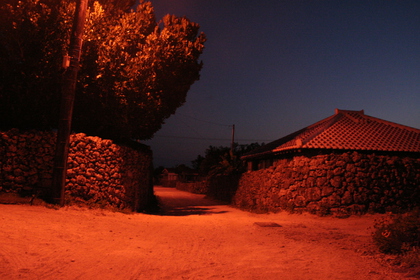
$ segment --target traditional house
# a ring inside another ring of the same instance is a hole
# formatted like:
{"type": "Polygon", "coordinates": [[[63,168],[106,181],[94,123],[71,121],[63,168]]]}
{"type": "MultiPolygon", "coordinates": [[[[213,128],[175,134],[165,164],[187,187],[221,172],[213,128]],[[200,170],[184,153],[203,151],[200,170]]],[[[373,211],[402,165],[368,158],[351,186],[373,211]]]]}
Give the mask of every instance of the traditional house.
{"type": "Polygon", "coordinates": [[[171,187],[175,188],[176,184],[176,183],[178,180],[178,173],[177,173],[175,168],[166,168],[162,171],[161,175],[160,182],[162,186],[167,187],[171,187]]]}
{"type": "Polygon", "coordinates": [[[335,114],[327,118],[259,148],[241,157],[248,164],[248,170],[240,180],[238,188],[232,202],[240,207],[261,211],[278,211],[284,209],[295,211],[306,211],[323,214],[330,213],[364,213],[368,211],[379,212],[412,208],[420,205],[420,130],[366,115],[361,111],[336,110],[335,114]]]}

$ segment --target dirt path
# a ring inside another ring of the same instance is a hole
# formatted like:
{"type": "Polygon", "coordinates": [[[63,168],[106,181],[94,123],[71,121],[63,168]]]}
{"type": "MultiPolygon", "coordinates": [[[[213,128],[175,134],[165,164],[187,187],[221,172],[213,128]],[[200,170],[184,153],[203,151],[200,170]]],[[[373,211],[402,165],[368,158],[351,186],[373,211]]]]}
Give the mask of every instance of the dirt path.
{"type": "Polygon", "coordinates": [[[244,212],[206,199],[202,196],[165,188],[155,188],[156,193],[164,205],[162,215],[126,214],[72,207],[67,207],[57,210],[46,208],[42,206],[16,205],[0,205],[0,279],[293,279],[408,279],[379,264],[370,253],[370,228],[376,216],[352,217],[345,219],[324,218],[308,215],[290,215],[285,213],[261,215],[244,212]]]}

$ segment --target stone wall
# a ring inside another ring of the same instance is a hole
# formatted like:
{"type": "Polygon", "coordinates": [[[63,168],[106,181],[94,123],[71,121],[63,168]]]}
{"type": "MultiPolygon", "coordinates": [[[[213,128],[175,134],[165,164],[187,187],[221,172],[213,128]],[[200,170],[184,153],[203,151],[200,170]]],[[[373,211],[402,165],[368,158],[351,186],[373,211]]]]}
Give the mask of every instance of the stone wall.
{"type": "Polygon", "coordinates": [[[237,191],[233,199],[233,204],[239,207],[262,212],[274,212],[282,210],[295,211],[305,211],[318,214],[353,214],[371,212],[398,211],[420,206],[420,158],[370,154],[355,152],[345,152],[310,156],[298,156],[275,160],[273,166],[260,170],[247,172],[241,177],[237,191]]]}
{"type": "Polygon", "coordinates": [[[160,185],[163,187],[171,188],[175,188],[177,183],[177,180],[173,180],[161,179],[160,181],[160,185]]]}
{"type": "Polygon", "coordinates": [[[197,181],[191,182],[186,182],[176,181],[176,187],[177,189],[193,193],[200,194],[204,194],[208,197],[214,199],[227,203],[231,203],[233,195],[234,195],[237,189],[240,174],[234,174],[230,175],[222,175],[211,177],[205,177],[201,178],[197,181]]]}
{"type": "MultiPolygon", "coordinates": [[[[135,146],[117,145],[113,141],[79,134],[72,134],[70,138],[67,179],[66,178],[65,197],[66,201],[82,201],[121,208],[129,208],[139,211],[146,207],[153,194],[151,175],[152,167],[152,153],[148,147],[137,143],[135,146]]],[[[56,137],[55,132],[40,132],[36,131],[22,132],[15,129],[5,132],[0,132],[0,192],[17,192],[23,194],[35,194],[41,196],[47,194],[50,190],[52,181],[53,159],[56,137]]]]}
{"type": "Polygon", "coordinates": [[[229,175],[222,175],[216,176],[209,178],[207,194],[210,197],[227,203],[231,203],[232,199],[236,192],[238,187],[238,183],[241,176],[240,174],[233,174],[229,175]]]}
{"type": "Polygon", "coordinates": [[[202,180],[200,181],[190,182],[186,182],[176,181],[176,189],[193,193],[198,194],[207,194],[208,188],[208,183],[206,180],[202,180]]]}
{"type": "Polygon", "coordinates": [[[233,195],[234,195],[237,189],[240,176],[240,174],[233,174],[229,175],[222,175],[210,177],[203,177],[196,181],[192,182],[186,182],[176,181],[176,189],[198,194],[204,194],[208,197],[214,199],[227,203],[231,203],[233,195]]]}

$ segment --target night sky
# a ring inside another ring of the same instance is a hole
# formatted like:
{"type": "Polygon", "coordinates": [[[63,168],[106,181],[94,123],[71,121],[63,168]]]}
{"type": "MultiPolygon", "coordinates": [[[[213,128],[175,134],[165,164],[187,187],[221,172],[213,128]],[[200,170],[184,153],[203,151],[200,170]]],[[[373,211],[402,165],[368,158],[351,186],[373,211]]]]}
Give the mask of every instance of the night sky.
{"type": "Polygon", "coordinates": [[[266,0],[262,1],[236,0],[151,0],[158,19],[169,13],[178,16],[185,16],[199,25],[208,38],[201,59],[204,64],[200,79],[190,89],[186,103],[171,116],[152,139],[144,142],[152,147],[155,166],[173,167],[179,164],[189,164],[199,155],[203,155],[209,146],[230,146],[232,129],[235,123],[235,143],[270,142],[333,115],[335,108],[347,110],[364,110],[365,114],[420,129],[420,0],[348,1],[298,1],[266,0]]]}

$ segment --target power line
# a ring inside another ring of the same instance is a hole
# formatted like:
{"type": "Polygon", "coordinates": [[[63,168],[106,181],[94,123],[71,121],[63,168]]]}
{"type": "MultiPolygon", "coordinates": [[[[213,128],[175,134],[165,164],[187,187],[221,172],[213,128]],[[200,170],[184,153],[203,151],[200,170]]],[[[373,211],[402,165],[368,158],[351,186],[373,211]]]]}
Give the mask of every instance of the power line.
{"type": "Polygon", "coordinates": [[[183,124],[196,134],[200,137],[201,137],[203,136],[194,129],[183,121],[181,121],[183,124]]]}
{"type": "MultiPolygon", "coordinates": [[[[198,131],[194,129],[189,125],[182,121],[180,121],[181,123],[187,127],[192,131],[200,137],[183,136],[165,135],[155,135],[154,137],[170,138],[181,139],[201,140],[222,141],[230,141],[234,138],[227,139],[229,138],[211,138],[203,137],[198,131]]],[[[211,121],[204,120],[194,117],[181,113],[177,113],[177,115],[192,119],[196,121],[224,127],[231,128],[234,130],[235,125],[229,124],[223,124],[211,121]]],[[[235,139],[235,142],[239,141],[248,142],[270,142],[273,140],[251,139],[235,139]]]]}
{"type": "MultiPolygon", "coordinates": [[[[212,138],[200,137],[182,136],[164,135],[155,135],[154,137],[168,138],[183,139],[202,140],[222,141],[229,141],[232,139],[226,138],[212,138]]],[[[267,142],[271,142],[272,140],[253,139],[242,139],[238,138],[240,139],[236,139],[236,141],[248,141],[267,142]]]]}
{"type": "Polygon", "coordinates": [[[213,138],[197,137],[183,136],[179,136],[161,135],[156,135],[155,137],[169,138],[182,139],[202,140],[207,140],[222,141],[229,140],[231,139],[223,138],[213,138]]]}
{"type": "Polygon", "coordinates": [[[198,121],[211,124],[221,126],[228,127],[232,127],[232,125],[223,124],[210,121],[200,119],[190,116],[180,113],[176,113],[179,115],[198,121]]]}

